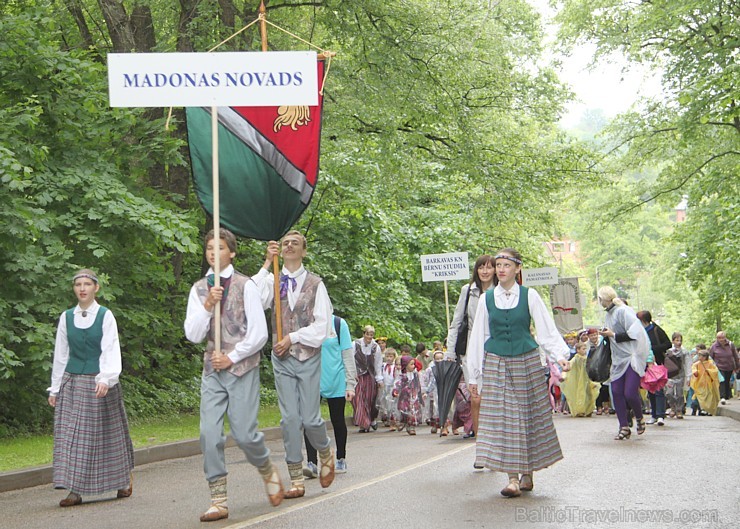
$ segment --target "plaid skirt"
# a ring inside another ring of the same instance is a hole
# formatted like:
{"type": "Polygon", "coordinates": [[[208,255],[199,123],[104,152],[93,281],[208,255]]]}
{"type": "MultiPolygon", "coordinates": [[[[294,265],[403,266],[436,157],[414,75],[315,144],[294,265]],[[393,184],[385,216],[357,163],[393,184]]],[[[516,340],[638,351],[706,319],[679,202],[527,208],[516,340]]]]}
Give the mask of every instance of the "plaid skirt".
{"type": "Polygon", "coordinates": [[[530,474],[553,464],[563,458],[557,435],[553,425],[545,375],[537,349],[518,356],[508,358],[486,352],[484,363],[480,412],[476,448],[476,464],[495,471],[510,473],[530,474]]]}
{"type": "Polygon", "coordinates": [[[120,384],[112,386],[104,398],[95,397],[95,375],[72,375],[65,372],[55,409],[53,465],[53,483],[55,488],[63,488],[79,494],[99,494],[128,487],[134,463],[133,448],[129,433],[120,384]]]}

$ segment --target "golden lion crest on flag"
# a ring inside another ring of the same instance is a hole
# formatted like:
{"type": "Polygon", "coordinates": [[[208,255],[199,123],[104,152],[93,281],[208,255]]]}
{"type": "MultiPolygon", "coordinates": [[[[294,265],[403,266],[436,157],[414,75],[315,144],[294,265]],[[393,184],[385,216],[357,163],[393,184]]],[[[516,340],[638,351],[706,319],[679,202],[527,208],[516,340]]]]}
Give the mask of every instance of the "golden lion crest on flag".
{"type": "Polygon", "coordinates": [[[280,106],[277,110],[278,116],[275,120],[273,126],[274,132],[279,132],[283,126],[289,126],[293,131],[297,130],[297,127],[307,125],[310,120],[310,111],[308,106],[280,106]]]}

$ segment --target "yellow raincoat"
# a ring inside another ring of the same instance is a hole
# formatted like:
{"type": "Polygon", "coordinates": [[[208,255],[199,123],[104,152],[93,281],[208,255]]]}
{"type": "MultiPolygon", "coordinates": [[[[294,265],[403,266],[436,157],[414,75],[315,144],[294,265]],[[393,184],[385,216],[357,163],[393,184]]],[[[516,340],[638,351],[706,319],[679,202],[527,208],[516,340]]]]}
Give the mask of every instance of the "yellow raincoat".
{"type": "Polygon", "coordinates": [[[587,358],[585,355],[577,354],[570,361],[571,371],[564,372],[565,378],[560,384],[561,389],[565,396],[571,413],[574,417],[581,416],[590,416],[595,408],[595,402],[600,390],[600,384],[594,382],[589,379],[586,370],[586,362],[587,358]]]}
{"type": "Polygon", "coordinates": [[[692,375],[690,385],[702,409],[712,415],[716,415],[716,413],[720,398],[719,389],[719,372],[714,362],[710,357],[705,360],[699,360],[692,365],[692,375]]]}

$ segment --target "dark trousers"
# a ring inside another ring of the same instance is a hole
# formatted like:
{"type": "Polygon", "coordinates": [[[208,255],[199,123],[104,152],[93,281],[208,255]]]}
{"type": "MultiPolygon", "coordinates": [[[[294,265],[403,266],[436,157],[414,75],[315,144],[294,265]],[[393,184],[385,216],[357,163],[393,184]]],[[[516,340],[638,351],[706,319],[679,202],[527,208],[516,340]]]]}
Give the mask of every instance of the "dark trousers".
{"type": "MultiPolygon", "coordinates": [[[[326,398],[328,406],[336,444],[336,459],[344,459],[346,455],[346,451],[347,429],[345,421],[345,408],[346,402],[345,397],[326,398]]],[[[317,465],[317,452],[304,434],[308,462],[309,461],[317,465]]]]}
{"type": "Polygon", "coordinates": [[[610,402],[609,387],[610,386],[602,384],[598,395],[596,401],[596,407],[599,408],[603,407],[604,404],[610,402]]]}
{"type": "Polygon", "coordinates": [[[728,400],[732,398],[731,389],[731,378],[733,371],[731,370],[727,371],[721,370],[724,380],[720,385],[720,397],[728,400]]]}

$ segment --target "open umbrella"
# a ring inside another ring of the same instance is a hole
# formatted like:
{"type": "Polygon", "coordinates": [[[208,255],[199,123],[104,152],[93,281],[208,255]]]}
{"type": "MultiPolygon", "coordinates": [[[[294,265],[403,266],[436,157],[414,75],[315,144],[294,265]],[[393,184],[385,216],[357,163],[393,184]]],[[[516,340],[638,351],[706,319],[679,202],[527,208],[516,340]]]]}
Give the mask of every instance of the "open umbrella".
{"type": "Polygon", "coordinates": [[[457,362],[451,361],[442,361],[433,365],[432,370],[435,377],[438,396],[439,422],[443,429],[459,384],[460,379],[463,373],[462,368],[457,362]]]}

